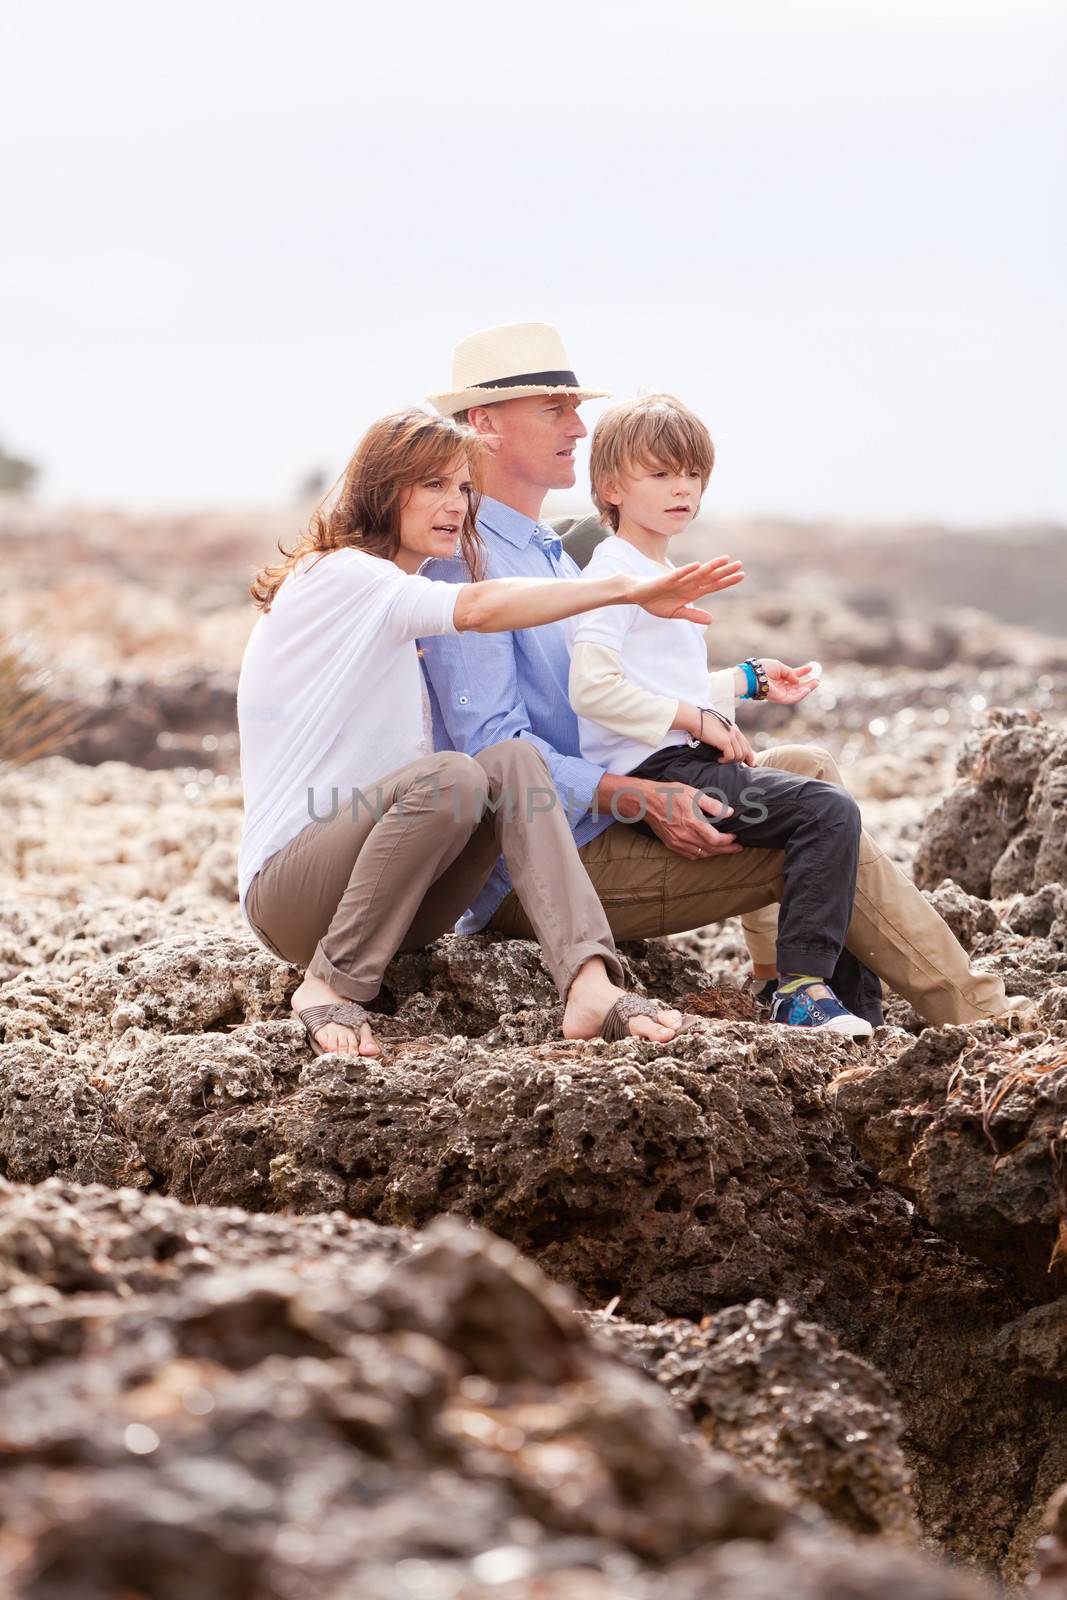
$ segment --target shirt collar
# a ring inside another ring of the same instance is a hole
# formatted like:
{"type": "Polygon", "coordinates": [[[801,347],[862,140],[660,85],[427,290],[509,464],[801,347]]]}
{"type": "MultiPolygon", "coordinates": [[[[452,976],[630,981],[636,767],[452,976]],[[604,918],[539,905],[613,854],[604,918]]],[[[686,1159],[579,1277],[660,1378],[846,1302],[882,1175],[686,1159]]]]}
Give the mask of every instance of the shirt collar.
{"type": "Polygon", "coordinates": [[[535,536],[543,533],[552,534],[545,525],[487,495],[482,495],[477,519],[491,531],[518,549],[526,549],[535,536]]]}

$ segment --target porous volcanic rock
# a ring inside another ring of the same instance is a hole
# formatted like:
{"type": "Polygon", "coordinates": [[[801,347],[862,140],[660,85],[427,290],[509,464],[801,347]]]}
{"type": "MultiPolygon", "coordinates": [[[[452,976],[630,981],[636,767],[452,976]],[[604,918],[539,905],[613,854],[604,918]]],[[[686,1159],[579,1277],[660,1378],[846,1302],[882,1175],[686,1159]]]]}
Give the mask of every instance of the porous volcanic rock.
{"type": "Polygon", "coordinates": [[[948,876],[972,895],[1001,898],[1016,892],[1030,893],[1050,882],[1067,882],[1067,734],[1046,724],[1036,712],[994,710],[987,712],[982,726],[965,740],[957,762],[957,785],[931,810],[923,830],[914,865],[915,880],[921,887],[933,888],[948,876]]]}
{"type": "Polygon", "coordinates": [[[90,768],[56,755],[0,773],[0,896],[5,907],[14,901],[32,915],[37,907],[51,916],[54,907],[83,913],[93,923],[103,898],[121,896],[129,902],[127,914],[136,921],[164,906],[171,910],[195,908],[204,922],[216,920],[221,909],[240,926],[236,903],[236,865],[242,818],[240,785],[198,769],[185,772],[145,771],[114,760],[90,768]]]}
{"type": "Polygon", "coordinates": [[[926,892],[926,898],[946,923],[966,951],[973,952],[981,939],[996,932],[998,925],[996,910],[988,901],[968,894],[950,879],[945,879],[935,890],[926,892]]]}
{"type": "MultiPolygon", "coordinates": [[[[663,1395],[588,1339],[565,1296],[504,1244],[447,1220],[412,1242],[336,1217],[236,1228],[236,1213],[183,1212],[171,1202],[52,1185],[28,1196],[5,1185],[0,1244],[0,1324],[5,1420],[0,1467],[5,1512],[0,1571],[6,1593],[28,1600],[109,1600],[125,1589],[178,1600],[192,1593],[287,1597],[480,1593],[494,1574],[524,1579],[577,1569],[642,1583],[681,1563],[696,1564],[738,1541],[760,1545],[821,1530],[814,1512],[791,1509],[775,1490],[687,1440],[663,1395]]],[[[863,1563],[865,1552],[823,1529],[809,1562],[863,1563]]],[[[925,1567],[931,1594],[953,1595],[950,1576],[925,1567]]]]}
{"type": "Polygon", "coordinates": [[[77,1185],[52,1177],[31,1188],[0,1180],[0,1380],[59,1355],[76,1356],[92,1332],[97,1311],[111,1318],[143,1296],[180,1295],[188,1283],[220,1271],[284,1265],[309,1283],[320,1270],[337,1276],[371,1255],[397,1261],[413,1247],[415,1236],[335,1214],[296,1218],[250,1214],[237,1208],[187,1207],[167,1197],[131,1190],[77,1185]]]}
{"type": "Polygon", "coordinates": [[[1031,1032],[1022,1021],[926,1030],[902,1051],[893,1044],[876,1042],[866,1062],[845,1072],[835,1085],[836,1102],[859,1149],[883,1178],[909,1197],[937,1229],[973,1255],[1010,1273],[1032,1294],[1045,1298],[1067,1284],[1060,1275],[1067,1256],[1059,1233],[1067,1208],[1067,1025],[1051,1022],[1031,1032]]]}
{"type": "MultiPolygon", "coordinates": [[[[994,1330],[1027,1312],[1026,1290],[945,1242],[859,1160],[827,1092],[830,1081],[864,1057],[844,1039],[786,1037],[782,1031],[745,1023],[699,1022],[666,1051],[638,1042],[569,1044],[557,1039],[543,1008],[506,1013],[480,1038],[461,1029],[491,1020],[470,996],[510,992],[491,963],[514,985],[536,979],[536,951],[495,941],[455,941],[394,963],[379,1029],[387,1051],[380,1061],[312,1057],[287,1001],[298,972],[274,961],[249,935],[208,924],[198,940],[188,931],[54,975],[46,963],[0,987],[0,1018],[21,1076],[38,1082],[34,1140],[18,1145],[26,1172],[72,1171],[111,1183],[150,1184],[188,1202],[309,1213],[338,1210],[386,1224],[419,1225],[452,1211],[492,1227],[599,1306],[617,1294],[628,1318],[699,1317],[743,1301],[782,1296],[886,1374],[900,1399],[923,1529],[966,1558],[994,1566],[1011,1557],[1020,1573],[1028,1554],[1012,1544],[1034,1505],[1028,1490],[1064,1416],[1060,1383],[998,1366],[988,1346],[994,1330]],[[992,1370],[997,1380],[960,1444],[960,1394],[989,1391],[992,1370]],[[411,1016],[428,1002],[436,1008],[433,1031],[424,1033],[411,1016]],[[481,983],[456,980],[462,960],[481,983]]],[[[690,982],[690,952],[665,957],[634,950],[633,971],[690,982]]],[[[878,1036],[887,1055],[914,1042],[892,1029],[878,1036]]]]}
{"type": "Polygon", "coordinates": [[[73,1067],[68,1057],[31,1038],[15,1044],[0,1045],[0,1174],[16,1180],[37,1184],[57,1173],[80,1183],[104,1182],[116,1185],[148,1186],[152,1178],[137,1145],[117,1128],[99,1084],[88,1072],[73,1067]]]}
{"type": "Polygon", "coordinates": [[[900,1445],[902,1421],[884,1376],[842,1347],[828,1331],[800,1318],[787,1303],[755,1300],[706,1317],[698,1324],[675,1320],[646,1326],[599,1313],[588,1316],[593,1331],[655,1378],[708,1443],[790,1487],[800,1497],[814,1501],[833,1518],[860,1533],[882,1532],[913,1538],[917,1532],[911,1493],[911,1475],[900,1445]]]}
{"type": "Polygon", "coordinates": [[[0,1459],[3,1512],[0,1584],[16,1600],[113,1600],[119,1592],[182,1600],[193,1594],[241,1594],[251,1600],[407,1600],[495,1595],[697,1600],[708,1592],[766,1596],[788,1570],[794,1592],[894,1600],[904,1592],[932,1600],[977,1600],[990,1592],[979,1582],[878,1542],[857,1542],[687,1435],[666,1397],[586,1333],[568,1297],[499,1240],[445,1219],[417,1238],[336,1217],[262,1220],[208,1207],[192,1212],[159,1197],[79,1189],[53,1181],[32,1192],[0,1185],[0,1368],[5,1420],[0,1459]]]}

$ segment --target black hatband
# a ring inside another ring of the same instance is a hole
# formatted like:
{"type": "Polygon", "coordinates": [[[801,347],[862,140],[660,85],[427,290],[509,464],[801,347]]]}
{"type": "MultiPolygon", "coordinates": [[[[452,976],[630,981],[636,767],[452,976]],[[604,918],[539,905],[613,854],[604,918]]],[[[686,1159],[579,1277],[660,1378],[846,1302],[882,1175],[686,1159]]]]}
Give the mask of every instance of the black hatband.
{"type": "Polygon", "coordinates": [[[547,371],[517,374],[490,380],[481,380],[469,386],[473,388],[496,388],[529,386],[580,387],[574,371],[547,371]]]}

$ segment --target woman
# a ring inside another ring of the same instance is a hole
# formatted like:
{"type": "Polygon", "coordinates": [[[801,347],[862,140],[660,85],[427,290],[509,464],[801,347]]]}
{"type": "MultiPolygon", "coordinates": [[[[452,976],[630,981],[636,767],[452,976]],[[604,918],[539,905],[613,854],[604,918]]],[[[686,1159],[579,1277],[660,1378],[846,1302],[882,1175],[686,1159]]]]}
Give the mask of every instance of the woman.
{"type": "Polygon", "coordinates": [[[370,427],[350,461],[336,505],[318,513],[294,549],[259,573],[249,592],[261,610],[246,648],[237,692],[245,815],[239,862],[241,911],[261,942],[280,958],[308,969],[291,1002],[316,1053],[379,1054],[362,1002],[377,996],[385,968],[397,950],[422,947],[450,929],[481,888],[501,851],[565,1004],[563,1031],[566,1038],[638,1036],[666,1043],[684,1023],[680,1014],[623,992],[623,974],[603,910],[582,865],[543,759],[525,740],[509,740],[472,757],[432,748],[429,711],[415,639],[467,629],[498,631],[536,626],[610,603],[640,604],[657,615],[709,621],[686,602],[736,581],[738,565],[721,558],[648,581],[619,575],[600,582],[521,579],[479,581],[481,547],[475,525],[479,441],[467,428],[413,409],[387,417],[370,427]],[[458,543],[474,581],[460,585],[429,581],[416,572],[426,557],[454,554],[458,543]]]}

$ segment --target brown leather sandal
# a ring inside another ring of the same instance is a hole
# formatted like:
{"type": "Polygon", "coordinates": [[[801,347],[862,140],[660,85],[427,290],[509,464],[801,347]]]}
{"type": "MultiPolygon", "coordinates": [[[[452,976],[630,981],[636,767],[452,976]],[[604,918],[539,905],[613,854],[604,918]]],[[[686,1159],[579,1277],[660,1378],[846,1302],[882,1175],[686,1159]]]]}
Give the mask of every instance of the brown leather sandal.
{"type": "MultiPolygon", "coordinates": [[[[353,1001],[344,1001],[321,1004],[297,1011],[296,1015],[304,1025],[309,1044],[316,1056],[339,1052],[328,1052],[314,1040],[313,1031],[329,1023],[350,1027],[358,1033],[362,1024],[371,1022],[370,1015],[363,1006],[353,1001]]],[[[371,1056],[363,1059],[376,1059],[371,1056]]]]}
{"type": "MultiPolygon", "coordinates": [[[[661,1006],[654,1001],[632,994],[624,994],[616,1000],[605,1016],[600,1027],[599,1036],[610,1042],[627,1038],[640,1037],[629,1032],[628,1022],[635,1015],[646,1015],[657,1021],[661,1011],[674,1008],[661,1006]]],[[[689,1027],[694,1019],[689,1016],[676,1031],[676,1035],[689,1027]]]]}

